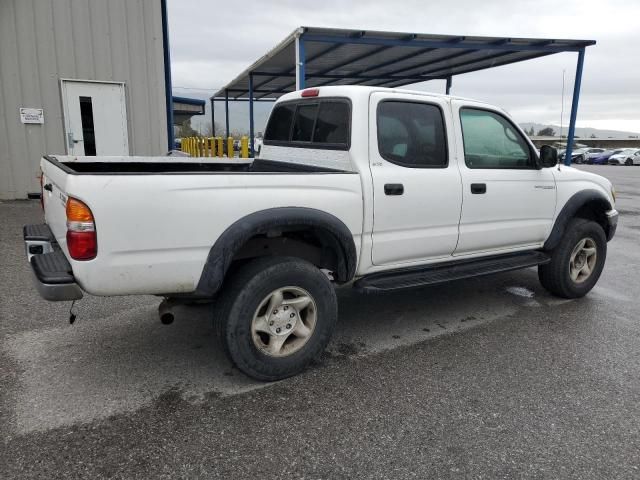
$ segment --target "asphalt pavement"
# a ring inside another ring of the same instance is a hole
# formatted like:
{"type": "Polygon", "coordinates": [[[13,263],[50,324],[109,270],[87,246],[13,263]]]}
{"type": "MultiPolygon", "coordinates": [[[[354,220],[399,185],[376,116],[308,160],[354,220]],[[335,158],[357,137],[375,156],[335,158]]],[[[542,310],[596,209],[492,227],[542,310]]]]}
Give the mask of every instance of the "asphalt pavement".
{"type": "Polygon", "coordinates": [[[350,290],[339,290],[339,326],[326,355],[310,369],[297,377],[269,384],[252,381],[231,366],[217,346],[211,324],[210,305],[181,307],[172,326],[159,323],[156,297],[86,298],[76,304],[77,322],[69,326],[69,303],[46,303],[34,290],[22,243],[21,225],[42,222],[38,201],[0,202],[0,478],[391,478],[566,478],[587,479],[640,478],[640,248],[640,167],[583,166],[610,178],[617,188],[620,223],[616,237],[610,242],[606,268],[596,288],[586,298],[569,301],[550,296],[538,283],[536,272],[531,269],[390,294],[362,295],[350,290]]]}

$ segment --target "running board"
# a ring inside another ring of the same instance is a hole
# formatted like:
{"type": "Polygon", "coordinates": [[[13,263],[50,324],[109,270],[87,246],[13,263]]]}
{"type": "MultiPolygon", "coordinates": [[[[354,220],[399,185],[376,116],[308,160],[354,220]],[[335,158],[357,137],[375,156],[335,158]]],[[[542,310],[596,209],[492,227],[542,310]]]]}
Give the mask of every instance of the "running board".
{"type": "Polygon", "coordinates": [[[355,282],[354,287],[359,290],[369,293],[396,290],[406,288],[438,284],[450,281],[486,275],[531,267],[547,263],[551,260],[548,254],[537,251],[517,253],[475,259],[450,261],[443,264],[431,265],[371,274],[361,278],[355,282]]]}

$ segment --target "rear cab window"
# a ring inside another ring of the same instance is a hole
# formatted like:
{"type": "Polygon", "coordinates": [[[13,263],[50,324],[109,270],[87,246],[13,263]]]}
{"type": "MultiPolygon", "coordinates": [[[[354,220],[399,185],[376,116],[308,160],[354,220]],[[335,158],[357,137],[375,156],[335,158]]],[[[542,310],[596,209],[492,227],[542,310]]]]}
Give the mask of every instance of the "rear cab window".
{"type": "Polygon", "coordinates": [[[350,146],[351,120],[351,106],[349,100],[345,98],[315,98],[311,100],[296,100],[277,104],[270,116],[264,136],[264,144],[268,145],[305,148],[345,150],[349,150],[350,146]]]}
{"type": "Polygon", "coordinates": [[[408,168],[446,168],[448,164],[447,137],[442,110],[439,106],[433,104],[402,100],[382,100],[377,107],[377,130],[378,150],[381,157],[390,162],[408,168]]]}

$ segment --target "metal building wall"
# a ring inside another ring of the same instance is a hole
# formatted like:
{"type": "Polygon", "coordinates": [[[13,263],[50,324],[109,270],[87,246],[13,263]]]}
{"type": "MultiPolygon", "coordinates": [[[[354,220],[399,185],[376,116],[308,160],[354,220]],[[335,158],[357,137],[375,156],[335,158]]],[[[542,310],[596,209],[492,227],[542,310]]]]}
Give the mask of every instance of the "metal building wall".
{"type": "Polygon", "coordinates": [[[39,159],[44,154],[62,154],[66,153],[60,85],[60,78],[125,82],[130,153],[134,155],[157,155],[166,152],[167,140],[161,0],[0,0],[0,199],[26,198],[28,192],[39,192],[39,159]],[[44,125],[21,124],[19,107],[44,108],[44,125]]]}

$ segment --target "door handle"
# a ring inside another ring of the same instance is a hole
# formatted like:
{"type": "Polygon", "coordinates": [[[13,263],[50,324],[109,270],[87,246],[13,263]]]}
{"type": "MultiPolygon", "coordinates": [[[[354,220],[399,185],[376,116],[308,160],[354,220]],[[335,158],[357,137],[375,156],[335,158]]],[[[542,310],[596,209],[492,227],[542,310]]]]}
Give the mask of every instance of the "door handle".
{"type": "Polygon", "coordinates": [[[43,185],[43,189],[47,191],[52,192],[52,184],[50,183],[48,183],[43,185]]]}
{"type": "Polygon", "coordinates": [[[471,193],[474,194],[485,194],[486,192],[486,184],[484,183],[472,183],[471,186],[471,193]]]}
{"type": "Polygon", "coordinates": [[[386,195],[402,195],[404,192],[404,188],[403,184],[385,184],[384,186],[384,190],[386,195]]]}
{"type": "Polygon", "coordinates": [[[74,136],[72,132],[71,132],[67,134],[68,143],[70,147],[84,140],[79,140],[74,138],[74,136]]]}

